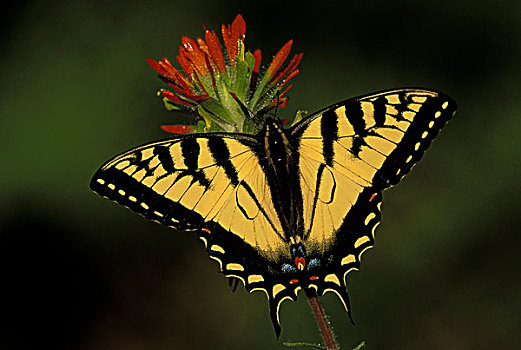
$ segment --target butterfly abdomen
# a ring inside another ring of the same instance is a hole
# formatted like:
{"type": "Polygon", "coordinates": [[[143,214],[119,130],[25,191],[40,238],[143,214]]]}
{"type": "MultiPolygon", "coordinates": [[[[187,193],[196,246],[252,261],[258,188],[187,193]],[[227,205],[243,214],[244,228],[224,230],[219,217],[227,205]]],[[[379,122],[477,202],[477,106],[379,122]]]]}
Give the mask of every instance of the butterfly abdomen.
{"type": "Polygon", "coordinates": [[[259,142],[262,146],[260,158],[262,161],[268,182],[269,182],[273,200],[276,208],[279,208],[278,214],[284,228],[286,240],[297,232],[301,226],[299,213],[300,207],[300,193],[298,183],[297,167],[295,161],[297,157],[293,155],[293,151],[290,145],[286,132],[280,123],[276,120],[268,118],[265,123],[264,127],[258,136],[259,142]]]}

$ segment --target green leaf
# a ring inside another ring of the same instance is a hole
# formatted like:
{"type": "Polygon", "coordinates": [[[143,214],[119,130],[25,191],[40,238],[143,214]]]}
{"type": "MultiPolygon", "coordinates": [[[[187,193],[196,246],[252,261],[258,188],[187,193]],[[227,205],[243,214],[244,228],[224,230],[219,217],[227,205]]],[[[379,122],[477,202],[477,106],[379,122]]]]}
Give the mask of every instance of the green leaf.
{"type": "MultiPolygon", "coordinates": [[[[263,105],[259,105],[259,101],[261,97],[262,96],[266,86],[269,82],[271,78],[267,76],[266,71],[262,74],[262,78],[260,81],[257,85],[253,96],[250,102],[250,106],[252,107],[252,110],[258,110],[262,109],[263,105]]],[[[261,76],[260,73],[259,76],[261,76]]]]}
{"type": "Polygon", "coordinates": [[[365,348],[366,346],[366,342],[364,341],[362,341],[359,345],[354,348],[353,350],[360,350],[365,348]]]}
{"type": "Polygon", "coordinates": [[[236,69],[237,69],[235,85],[234,91],[239,99],[246,104],[247,93],[250,85],[253,68],[255,63],[255,59],[251,53],[247,52],[244,60],[238,60],[236,69]]]}
{"type": "Polygon", "coordinates": [[[198,112],[205,120],[211,127],[206,131],[210,132],[217,131],[222,131],[233,132],[237,131],[237,127],[236,120],[231,113],[234,111],[228,109],[223,106],[222,102],[212,98],[209,99],[203,102],[198,106],[198,112]]]}
{"type": "Polygon", "coordinates": [[[198,120],[196,129],[198,133],[202,133],[206,132],[206,125],[205,121],[201,120],[198,120]]]}
{"type": "Polygon", "coordinates": [[[190,111],[190,107],[176,103],[175,102],[170,100],[165,97],[163,97],[162,100],[166,109],[170,111],[177,111],[184,112],[188,113],[190,111]]]}
{"type": "Polygon", "coordinates": [[[308,113],[308,111],[306,110],[298,110],[295,116],[291,125],[292,126],[293,126],[303,119],[303,117],[307,115],[308,113]]]}

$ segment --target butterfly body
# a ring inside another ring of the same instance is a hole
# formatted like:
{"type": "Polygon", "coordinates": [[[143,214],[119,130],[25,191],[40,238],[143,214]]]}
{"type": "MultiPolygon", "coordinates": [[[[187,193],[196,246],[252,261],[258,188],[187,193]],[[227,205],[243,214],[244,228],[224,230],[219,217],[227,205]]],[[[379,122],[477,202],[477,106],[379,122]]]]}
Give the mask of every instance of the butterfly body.
{"type": "Polygon", "coordinates": [[[397,183],[422,156],[427,147],[456,110],[456,104],[447,96],[431,90],[415,89],[396,89],[344,101],[314,114],[286,130],[277,119],[267,118],[261,130],[255,135],[221,133],[191,134],[156,142],[133,149],[116,157],[104,165],[94,176],[91,185],[93,190],[151,219],[176,229],[196,231],[211,258],[217,261],[225,276],[240,279],[249,292],[260,290],[266,293],[270,306],[270,314],[278,336],[280,332],[279,307],[284,299],[296,300],[299,290],[313,290],[319,295],[334,291],[350,314],[350,309],[345,280],[347,273],[359,268],[362,253],[374,245],[374,232],[381,219],[380,208],[383,190],[397,183]]]}

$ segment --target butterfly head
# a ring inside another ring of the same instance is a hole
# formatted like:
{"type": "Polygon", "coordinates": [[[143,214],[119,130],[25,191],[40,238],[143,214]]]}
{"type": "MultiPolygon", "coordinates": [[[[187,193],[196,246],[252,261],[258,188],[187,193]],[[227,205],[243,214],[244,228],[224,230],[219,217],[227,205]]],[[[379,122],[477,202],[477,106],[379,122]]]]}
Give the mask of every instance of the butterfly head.
{"type": "Polygon", "coordinates": [[[284,128],[283,124],[282,123],[279,118],[274,118],[270,116],[271,117],[266,117],[264,121],[264,128],[265,132],[275,132],[282,133],[284,128]]]}

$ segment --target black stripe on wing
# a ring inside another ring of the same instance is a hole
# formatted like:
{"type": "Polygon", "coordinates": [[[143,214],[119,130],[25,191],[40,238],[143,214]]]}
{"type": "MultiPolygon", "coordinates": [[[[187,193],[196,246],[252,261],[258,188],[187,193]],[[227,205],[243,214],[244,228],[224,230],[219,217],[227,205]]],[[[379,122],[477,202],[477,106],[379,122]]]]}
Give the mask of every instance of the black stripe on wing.
{"type": "Polygon", "coordinates": [[[183,206],[158,194],[149,187],[144,185],[127,174],[116,168],[106,168],[98,171],[91,180],[90,186],[93,191],[130,209],[144,216],[145,218],[156,221],[166,226],[182,230],[193,230],[199,228],[201,224],[204,220],[199,214],[187,209],[183,206]]]}
{"type": "Polygon", "coordinates": [[[321,129],[323,149],[323,156],[328,166],[332,166],[334,157],[334,142],[338,140],[338,117],[333,109],[325,112],[322,118],[321,125],[321,129]]]}
{"type": "MultiPolygon", "coordinates": [[[[456,112],[457,105],[453,100],[444,94],[438,93],[437,97],[429,97],[422,105],[395,150],[389,155],[375,175],[373,181],[373,185],[378,188],[383,189],[397,184],[412,168],[422,157],[425,152],[439,132],[446,124],[456,112]]],[[[404,104],[397,105],[403,108],[407,105],[406,101],[404,104]]]]}
{"type": "Polygon", "coordinates": [[[235,188],[239,183],[237,171],[230,160],[230,152],[223,139],[218,137],[210,137],[208,140],[208,146],[211,153],[217,165],[222,167],[224,170],[226,175],[229,179],[235,188]]]}

